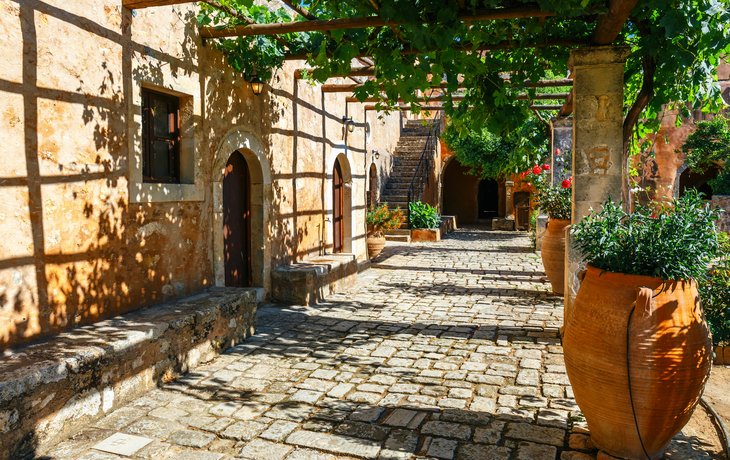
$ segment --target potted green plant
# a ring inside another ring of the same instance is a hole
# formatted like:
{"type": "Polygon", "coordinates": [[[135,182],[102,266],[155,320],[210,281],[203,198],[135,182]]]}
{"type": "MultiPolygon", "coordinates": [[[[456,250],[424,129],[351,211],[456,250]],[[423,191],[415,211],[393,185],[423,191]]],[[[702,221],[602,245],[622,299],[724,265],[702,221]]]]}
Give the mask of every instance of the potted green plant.
{"type": "Polygon", "coordinates": [[[438,210],[428,204],[418,201],[409,203],[409,221],[411,229],[411,241],[440,241],[440,236],[441,217],[438,210]]]}
{"type": "Polygon", "coordinates": [[[721,364],[730,365],[730,237],[723,232],[720,236],[721,244],[721,256],[716,263],[709,269],[707,277],[699,282],[700,297],[705,315],[712,334],[713,344],[715,351],[715,364],[721,364]]]}
{"type": "Polygon", "coordinates": [[[383,231],[386,230],[399,228],[405,220],[403,213],[399,207],[394,210],[389,210],[387,203],[384,203],[376,208],[371,205],[366,214],[367,231],[366,242],[369,256],[371,259],[377,256],[384,248],[386,241],[383,231]]]}
{"type": "Polygon", "coordinates": [[[553,184],[549,174],[543,174],[550,170],[550,166],[546,164],[542,166],[535,165],[531,170],[522,173],[523,178],[532,176],[531,180],[534,184],[536,191],[535,195],[540,211],[548,214],[549,218],[544,236],[542,241],[541,256],[545,272],[551,284],[554,293],[562,295],[564,291],[565,243],[565,229],[571,224],[572,202],[572,177],[565,178],[558,184],[553,184]]]}
{"type": "Polygon", "coordinates": [[[659,459],[668,444],[691,417],[711,368],[712,345],[708,328],[699,299],[697,281],[705,276],[709,265],[718,252],[719,244],[714,224],[718,214],[695,191],[687,191],[684,196],[669,203],[653,203],[628,214],[610,200],[574,227],[575,240],[588,266],[572,308],[568,314],[563,342],[566,368],[577,403],[586,418],[594,445],[613,456],[631,459],[659,459]]]}

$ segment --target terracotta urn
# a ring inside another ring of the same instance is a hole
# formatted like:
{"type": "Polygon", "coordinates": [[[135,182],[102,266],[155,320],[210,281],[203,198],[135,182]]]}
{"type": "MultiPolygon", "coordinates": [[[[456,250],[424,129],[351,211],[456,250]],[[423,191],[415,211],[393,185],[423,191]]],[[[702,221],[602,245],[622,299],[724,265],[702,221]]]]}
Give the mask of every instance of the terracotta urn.
{"type": "Polygon", "coordinates": [[[578,405],[585,416],[591,435],[591,440],[596,447],[615,457],[641,460],[661,458],[666,447],[690,418],[698,402],[711,369],[712,345],[700,303],[696,284],[692,281],[663,281],[659,278],[604,272],[590,265],[566,321],[566,328],[563,342],[566,369],[578,405]],[[632,308],[630,330],[626,334],[632,308]]]}
{"type": "Polygon", "coordinates": [[[386,244],[386,239],[384,235],[381,231],[373,231],[368,233],[366,239],[366,244],[368,252],[369,258],[372,259],[379,255],[384,248],[386,244]]]}
{"type": "Polygon", "coordinates": [[[548,222],[546,231],[543,237],[541,252],[542,262],[547,276],[552,286],[553,292],[560,295],[564,294],[565,249],[565,228],[571,224],[571,220],[562,220],[550,218],[548,222]]]}

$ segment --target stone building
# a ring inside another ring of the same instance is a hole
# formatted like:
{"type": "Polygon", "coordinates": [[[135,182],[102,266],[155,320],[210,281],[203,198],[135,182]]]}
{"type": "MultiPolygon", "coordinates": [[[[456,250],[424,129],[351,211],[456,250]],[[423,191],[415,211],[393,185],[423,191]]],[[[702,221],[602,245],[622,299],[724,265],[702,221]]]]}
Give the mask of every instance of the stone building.
{"type": "Polygon", "coordinates": [[[407,117],[399,112],[384,114],[365,109],[363,104],[346,101],[346,93],[323,93],[320,86],[295,78],[295,70],[304,67],[304,61],[289,61],[273,75],[260,96],[253,95],[249,84],[227,64],[224,55],[211,46],[203,47],[195,25],[196,4],[155,7],[132,11],[111,0],[28,2],[0,0],[0,53],[5,61],[0,70],[1,124],[0,209],[0,349],[215,286],[234,285],[260,287],[259,297],[270,295],[272,269],[331,252],[350,253],[360,264],[367,261],[365,213],[368,199],[384,188],[393,164],[392,155],[407,117]],[[227,212],[243,214],[238,230],[230,236],[227,212]],[[238,267],[227,266],[225,251],[242,252],[238,267]],[[233,196],[243,196],[239,209],[231,210],[233,196]],[[350,117],[355,125],[351,133],[345,127],[350,117]]]}

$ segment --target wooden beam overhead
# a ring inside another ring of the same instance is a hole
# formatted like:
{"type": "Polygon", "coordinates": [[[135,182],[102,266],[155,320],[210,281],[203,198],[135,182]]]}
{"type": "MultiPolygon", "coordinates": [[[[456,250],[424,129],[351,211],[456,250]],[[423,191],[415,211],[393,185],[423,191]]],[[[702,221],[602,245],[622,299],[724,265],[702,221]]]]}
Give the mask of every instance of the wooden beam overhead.
{"type": "Polygon", "coordinates": [[[529,108],[533,110],[556,110],[556,111],[561,109],[561,105],[530,105],[529,108]]]}
{"type": "Polygon", "coordinates": [[[543,94],[537,94],[533,97],[529,97],[529,94],[521,94],[517,96],[517,100],[549,100],[553,99],[557,100],[566,99],[570,93],[545,93],[543,94]]]}
{"type": "MultiPolygon", "coordinates": [[[[556,79],[554,80],[541,80],[537,82],[533,82],[526,80],[523,85],[525,87],[541,88],[544,87],[552,87],[573,86],[573,79],[556,79]]],[[[518,85],[514,85],[513,87],[518,87],[518,85]]]]}
{"type": "MultiPolygon", "coordinates": [[[[424,97],[418,99],[425,103],[441,101],[445,99],[445,96],[436,96],[428,98],[424,97]]],[[[456,94],[452,96],[452,101],[458,101],[465,100],[467,95],[456,94]]],[[[362,103],[370,103],[385,102],[389,100],[382,101],[377,98],[368,98],[362,103]]],[[[360,102],[357,98],[353,97],[347,97],[345,102],[352,103],[356,103],[360,102]]],[[[405,101],[402,99],[398,99],[398,103],[405,101]]]]}
{"type": "Polygon", "coordinates": [[[608,0],[608,13],[599,16],[596,27],[593,34],[593,42],[597,45],[608,45],[614,42],[623,27],[631,12],[637,4],[639,0],[608,0]]]}
{"type": "MultiPolygon", "coordinates": [[[[365,86],[362,84],[324,84],[320,87],[323,93],[342,93],[353,92],[356,88],[365,86]]],[[[431,90],[432,89],[442,88],[440,89],[448,88],[448,83],[441,83],[443,84],[435,85],[431,86],[431,90]]],[[[464,88],[460,84],[459,88],[464,88]]],[[[383,88],[381,85],[381,89],[383,88]]]]}
{"type": "Polygon", "coordinates": [[[566,117],[570,115],[573,111],[573,97],[574,93],[573,90],[571,90],[562,107],[558,115],[561,117],[566,117]]]}
{"type": "MultiPolygon", "coordinates": [[[[279,23],[244,25],[228,27],[204,27],[200,29],[201,37],[206,38],[216,38],[238,36],[246,36],[280,34],[301,32],[324,31],[374,27],[393,26],[407,24],[402,22],[389,22],[378,16],[369,17],[343,18],[324,20],[316,20],[279,23]]],[[[514,8],[486,9],[474,12],[464,11],[459,14],[459,19],[463,21],[477,21],[511,19],[555,16],[555,13],[543,11],[537,6],[528,5],[514,8]]],[[[147,0],[151,2],[156,0],[147,0]]]]}
{"type": "MultiPolygon", "coordinates": [[[[583,38],[567,39],[552,39],[548,38],[543,41],[538,43],[532,43],[520,46],[516,46],[512,41],[503,41],[495,44],[483,45],[477,47],[469,46],[453,47],[452,49],[456,51],[484,51],[507,50],[514,48],[518,49],[537,48],[559,46],[583,46],[591,44],[590,39],[583,38]]],[[[294,53],[290,54],[285,54],[284,60],[306,60],[309,53],[294,53]]],[[[404,55],[417,54],[426,54],[430,50],[403,50],[400,54],[404,55]]],[[[360,54],[355,57],[369,57],[367,50],[361,50],[360,54]]],[[[329,52],[327,56],[332,56],[329,52]]]]}
{"type": "Polygon", "coordinates": [[[140,9],[144,8],[172,5],[189,3],[193,3],[198,0],[122,0],[122,5],[129,9],[140,9]]]}

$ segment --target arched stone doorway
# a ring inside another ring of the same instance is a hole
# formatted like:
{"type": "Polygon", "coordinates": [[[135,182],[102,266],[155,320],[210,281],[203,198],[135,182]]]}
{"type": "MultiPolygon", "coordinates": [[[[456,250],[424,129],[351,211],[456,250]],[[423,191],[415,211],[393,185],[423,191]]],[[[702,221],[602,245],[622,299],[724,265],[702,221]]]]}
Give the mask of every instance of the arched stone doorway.
{"type": "Polygon", "coordinates": [[[499,216],[499,206],[500,200],[499,195],[499,184],[494,180],[480,180],[478,186],[478,220],[490,220],[499,216]]]}
{"type": "Polygon", "coordinates": [[[352,208],[352,179],[351,164],[345,152],[333,152],[329,162],[329,174],[327,179],[325,196],[328,222],[327,229],[327,246],[331,247],[334,252],[353,253],[352,208]]]}
{"type": "Polygon", "coordinates": [[[449,160],[444,167],[442,175],[442,214],[449,216],[456,216],[458,224],[474,223],[478,222],[479,217],[478,192],[479,178],[468,173],[469,168],[461,165],[455,160],[449,160]]]}
{"type": "Polygon", "coordinates": [[[719,172],[717,167],[713,167],[702,173],[696,173],[687,168],[679,175],[678,186],[679,195],[681,196],[689,189],[694,189],[703,194],[705,199],[711,199],[713,195],[713,191],[708,181],[716,178],[719,172]]]}
{"type": "Polygon", "coordinates": [[[212,172],[214,213],[213,218],[213,258],[215,281],[215,286],[226,286],[224,192],[224,177],[230,159],[237,153],[245,162],[249,179],[249,229],[250,286],[261,287],[268,293],[270,285],[271,251],[269,240],[269,208],[271,197],[271,171],[263,146],[256,136],[246,130],[233,129],[225,136],[216,153],[212,172]]]}
{"type": "Polygon", "coordinates": [[[376,165],[372,163],[369,169],[366,197],[368,209],[371,206],[378,206],[378,189],[377,182],[378,182],[376,165]]]}
{"type": "Polygon", "coordinates": [[[231,287],[247,287],[251,285],[251,277],[252,271],[251,260],[251,180],[247,163],[240,151],[235,151],[229,158],[225,168],[223,180],[223,223],[225,285],[231,287]]]}

